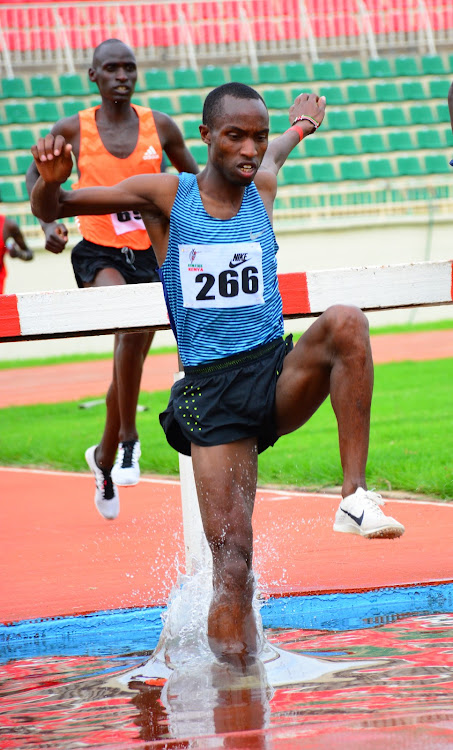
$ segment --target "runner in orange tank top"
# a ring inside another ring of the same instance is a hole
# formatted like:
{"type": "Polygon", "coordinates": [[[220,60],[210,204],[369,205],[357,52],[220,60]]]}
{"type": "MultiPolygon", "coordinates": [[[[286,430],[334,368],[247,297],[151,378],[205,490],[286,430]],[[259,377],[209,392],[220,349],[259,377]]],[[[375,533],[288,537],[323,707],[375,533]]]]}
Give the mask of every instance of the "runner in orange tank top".
{"type": "MultiPolygon", "coordinates": [[[[161,172],[164,152],[178,171],[198,173],[198,166],[185,145],[181,132],[174,121],[166,114],[130,103],[137,79],[137,66],[133,51],[119,39],[109,39],[100,44],[94,51],[89,77],[99,88],[101,104],[59,121],[51,129],[53,135],[63,135],[72,146],[79,177],[73,188],[115,184],[121,180],[138,174],[161,172]]],[[[140,475],[139,462],[141,450],[136,424],[136,412],[143,366],[154,336],[153,332],[115,334],[113,378],[106,397],[107,412],[103,435],[99,444],[86,449],[86,460],[96,479],[95,505],[104,518],[113,519],[119,514],[119,498],[117,485],[130,486],[138,483],[140,475]]],[[[128,210],[104,216],[84,216],[77,219],[83,239],[73,248],[71,258],[78,287],[160,282],[156,259],[139,212],[128,210]]],[[[60,254],[66,246],[68,234],[64,224],[40,222],[46,237],[46,250],[60,254]]],[[[27,187],[30,194],[39,172],[33,163],[27,173],[27,187]]]]}

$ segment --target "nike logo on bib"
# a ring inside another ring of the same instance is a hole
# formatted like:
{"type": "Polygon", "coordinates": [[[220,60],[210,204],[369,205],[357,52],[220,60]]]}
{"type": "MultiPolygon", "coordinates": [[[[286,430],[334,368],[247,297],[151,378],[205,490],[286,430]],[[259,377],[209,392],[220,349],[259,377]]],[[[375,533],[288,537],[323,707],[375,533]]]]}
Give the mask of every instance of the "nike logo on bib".
{"type": "Polygon", "coordinates": [[[360,526],[361,526],[364,516],[364,511],[362,511],[361,517],[357,517],[342,508],[340,509],[347,515],[360,526]]]}
{"type": "Polygon", "coordinates": [[[233,257],[233,260],[230,261],[229,266],[232,269],[244,263],[248,260],[248,254],[246,253],[235,253],[233,257]]]}

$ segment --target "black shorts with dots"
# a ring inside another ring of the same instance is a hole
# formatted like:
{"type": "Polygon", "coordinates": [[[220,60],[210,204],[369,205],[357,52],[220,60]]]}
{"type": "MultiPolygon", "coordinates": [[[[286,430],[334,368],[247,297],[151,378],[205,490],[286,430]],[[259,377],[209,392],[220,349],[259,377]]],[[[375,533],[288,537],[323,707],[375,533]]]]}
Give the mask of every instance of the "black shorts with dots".
{"type": "Polygon", "coordinates": [[[221,445],[245,438],[254,437],[258,438],[258,453],[276,443],[275,400],[276,384],[282,369],[284,357],[293,348],[292,337],[288,336],[286,340],[280,338],[258,348],[193,367],[185,367],[185,377],[173,385],[167,409],[158,416],[170,446],[184,455],[191,455],[191,443],[201,446],[221,445]]]}

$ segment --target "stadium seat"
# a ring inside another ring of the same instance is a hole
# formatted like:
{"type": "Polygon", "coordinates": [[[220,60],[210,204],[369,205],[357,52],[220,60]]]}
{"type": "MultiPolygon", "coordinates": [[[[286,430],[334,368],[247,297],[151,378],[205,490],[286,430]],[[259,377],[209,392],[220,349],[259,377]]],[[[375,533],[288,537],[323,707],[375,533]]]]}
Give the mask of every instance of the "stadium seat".
{"type": "Polygon", "coordinates": [[[398,157],[396,161],[397,167],[397,172],[398,176],[411,176],[422,175],[424,171],[417,156],[407,156],[405,157],[398,157]]]}
{"type": "Polygon", "coordinates": [[[311,166],[311,170],[312,178],[314,182],[335,182],[339,179],[336,175],[335,171],[334,166],[330,160],[325,162],[317,162],[311,166]]]}
{"type": "Polygon", "coordinates": [[[354,137],[351,135],[333,135],[332,141],[333,151],[334,155],[356,155],[358,152],[354,137]]]}
{"type": "Polygon", "coordinates": [[[286,80],[288,83],[295,82],[306,82],[310,80],[310,77],[305,65],[301,62],[296,62],[294,61],[286,63],[284,67],[286,80]]]}
{"type": "Polygon", "coordinates": [[[206,144],[200,143],[190,146],[189,149],[196,161],[198,165],[202,165],[206,164],[207,160],[207,154],[208,156],[207,148],[206,144]]]}
{"type": "Polygon", "coordinates": [[[270,113],[270,131],[271,135],[280,134],[286,131],[290,126],[288,114],[278,113],[270,113]]]}
{"type": "Polygon", "coordinates": [[[61,93],[62,96],[83,96],[89,93],[89,89],[87,84],[80,74],[61,74],[58,79],[61,93]]]}
{"type": "Polygon", "coordinates": [[[448,123],[450,122],[450,117],[448,105],[445,103],[436,105],[435,111],[436,109],[437,122],[448,123]]]}
{"type": "Polygon", "coordinates": [[[182,125],[183,133],[185,139],[200,139],[199,125],[201,124],[201,118],[191,118],[189,119],[184,119],[182,125]]]}
{"type": "Polygon", "coordinates": [[[56,97],[59,93],[56,88],[53,77],[49,75],[35,75],[30,77],[30,87],[32,96],[41,97],[56,97]]]}
{"type": "Polygon", "coordinates": [[[5,103],[5,110],[6,120],[7,124],[28,124],[33,122],[33,121],[28,108],[25,103],[13,102],[5,103]]]}
{"type": "Polygon", "coordinates": [[[204,87],[216,87],[223,84],[227,82],[227,78],[223,67],[210,65],[202,68],[201,71],[201,82],[204,87]]]}
{"type": "Polygon", "coordinates": [[[9,151],[10,147],[6,140],[4,131],[0,131],[0,151],[9,151]]]}
{"type": "Polygon", "coordinates": [[[347,104],[342,90],[340,86],[328,85],[322,85],[319,89],[319,96],[326,96],[326,101],[329,106],[335,106],[347,104]]]}
{"type": "Polygon", "coordinates": [[[9,181],[2,181],[0,185],[0,198],[2,202],[7,203],[11,202],[11,203],[20,201],[22,200],[22,196],[16,188],[15,182],[9,181]]]}
{"type": "Polygon", "coordinates": [[[371,58],[368,62],[368,72],[370,77],[377,78],[382,78],[393,77],[393,72],[389,60],[385,58],[371,58]]]}
{"type": "Polygon", "coordinates": [[[364,70],[360,59],[351,59],[347,58],[340,61],[340,68],[341,78],[346,79],[352,79],[356,80],[366,78],[366,75],[364,70]]]}
{"type": "Polygon", "coordinates": [[[390,150],[395,151],[406,151],[415,149],[411,137],[409,130],[391,130],[388,136],[388,141],[390,150]]]}
{"type": "Polygon", "coordinates": [[[271,109],[288,109],[289,103],[286,92],[284,88],[280,87],[281,88],[265,89],[260,91],[268,108],[271,109]]]}
{"type": "Polygon", "coordinates": [[[16,156],[16,173],[21,175],[25,175],[32,161],[32,154],[20,154],[16,156]]]}
{"type": "Polygon", "coordinates": [[[423,149],[441,149],[443,146],[440,135],[439,131],[432,128],[427,129],[421,129],[416,132],[417,147],[423,149]]]}
{"type": "Polygon", "coordinates": [[[368,170],[371,178],[389,178],[393,177],[393,171],[392,166],[390,160],[386,158],[380,159],[368,159],[368,170]]]}
{"type": "Polygon", "coordinates": [[[407,125],[406,115],[404,109],[400,107],[390,107],[388,108],[383,108],[381,112],[383,124],[384,126],[397,127],[402,127],[407,125]]]}
{"type": "Polygon", "coordinates": [[[356,127],[361,128],[375,128],[379,126],[379,124],[376,113],[375,109],[370,107],[365,109],[358,109],[354,110],[354,115],[355,123],[356,127]]]}
{"type": "Polygon", "coordinates": [[[381,133],[364,133],[360,135],[361,148],[363,153],[382,153],[387,150],[381,133]]]}
{"type": "Polygon", "coordinates": [[[423,55],[421,59],[421,63],[422,73],[425,75],[440,75],[445,74],[449,71],[447,71],[442,58],[440,55],[423,55]]]}
{"type": "Polygon", "coordinates": [[[84,108],[84,104],[82,100],[78,99],[67,99],[62,102],[62,109],[64,117],[69,117],[74,115],[84,108]]]}
{"type": "Polygon", "coordinates": [[[315,81],[328,80],[339,80],[339,75],[337,72],[335,65],[332,61],[315,61],[312,65],[313,78],[315,81]]]}
{"type": "Polygon", "coordinates": [[[426,173],[430,174],[434,174],[451,173],[452,169],[449,164],[449,159],[445,155],[439,154],[425,155],[425,169],[426,173]]]}
{"type": "Polygon", "coordinates": [[[156,68],[152,68],[144,71],[144,77],[145,90],[149,91],[160,90],[168,90],[172,88],[167,71],[164,69],[156,68]]]}
{"type": "Polygon", "coordinates": [[[178,98],[180,111],[183,114],[197,114],[201,115],[203,108],[203,99],[201,95],[197,94],[180,94],[178,98]]]}
{"type": "Polygon", "coordinates": [[[449,72],[453,72],[453,53],[450,53],[448,56],[448,66],[449,72]]]}
{"type": "Polygon", "coordinates": [[[281,184],[288,185],[303,184],[307,182],[307,175],[304,166],[300,164],[291,164],[283,166],[281,173],[281,184]]]}
{"type": "Polygon", "coordinates": [[[25,98],[29,96],[25,82],[24,78],[19,77],[15,77],[9,78],[6,77],[1,79],[1,89],[3,98],[25,98]]]}
{"type": "Polygon", "coordinates": [[[347,86],[347,94],[349,103],[354,104],[364,104],[373,102],[373,98],[370,90],[367,84],[351,84],[347,86]]]}
{"type": "Polygon", "coordinates": [[[307,157],[315,157],[320,158],[328,157],[331,155],[327,139],[322,136],[317,135],[313,138],[308,138],[304,143],[305,153],[307,157]]]}
{"type": "Polygon", "coordinates": [[[11,144],[13,149],[29,149],[35,144],[36,140],[33,130],[26,128],[20,129],[12,129],[9,131],[10,133],[11,144]]]}
{"type": "Polygon", "coordinates": [[[426,96],[422,83],[418,80],[406,80],[408,81],[403,81],[401,86],[404,100],[424,100],[426,96]]]}
{"type": "Polygon", "coordinates": [[[1,177],[13,175],[15,171],[12,166],[9,156],[5,155],[0,157],[0,175],[1,177]]]}
{"type": "Polygon", "coordinates": [[[409,108],[410,118],[410,123],[414,125],[423,124],[430,124],[434,123],[434,118],[431,109],[430,105],[414,105],[409,108]]]}
{"type": "Polygon", "coordinates": [[[174,88],[179,89],[184,89],[199,88],[200,84],[197,72],[190,68],[175,68],[173,74],[174,88]]]}
{"type": "Polygon", "coordinates": [[[57,104],[55,101],[46,101],[44,100],[35,102],[34,106],[35,120],[37,122],[46,122],[53,123],[60,119],[60,116],[57,104]]]}
{"type": "Polygon", "coordinates": [[[420,73],[417,62],[415,57],[402,55],[395,58],[394,61],[395,74],[398,76],[418,76],[420,73]]]}
{"type": "Polygon", "coordinates": [[[430,99],[438,98],[446,101],[448,94],[450,86],[450,81],[447,79],[431,79],[428,84],[429,88],[430,99]]]}
{"type": "Polygon", "coordinates": [[[362,180],[366,178],[365,170],[361,161],[359,160],[349,160],[340,162],[340,172],[342,180],[362,180]]]}
{"type": "Polygon", "coordinates": [[[272,83],[281,84],[286,82],[283,70],[282,70],[278,64],[274,63],[266,62],[258,65],[257,78],[257,83],[261,84],[265,84],[272,83]]]}
{"type": "Polygon", "coordinates": [[[256,82],[256,80],[251,67],[248,65],[242,64],[236,64],[229,67],[230,80],[244,83],[244,84],[253,86],[256,82]]]}
{"type": "Polygon", "coordinates": [[[344,109],[338,109],[331,110],[327,109],[325,121],[323,121],[323,128],[326,121],[328,127],[333,130],[348,130],[352,129],[352,124],[348,110],[344,109]]]}
{"type": "Polygon", "coordinates": [[[147,104],[149,108],[164,112],[166,114],[171,115],[175,115],[175,109],[172,101],[170,97],[162,95],[163,96],[149,96],[147,104]]]}
{"type": "Polygon", "coordinates": [[[398,102],[402,100],[402,96],[395,82],[377,82],[375,85],[375,98],[377,102],[398,102]]]}
{"type": "Polygon", "coordinates": [[[453,133],[451,127],[449,127],[444,130],[444,139],[447,147],[453,147],[453,133]]]}

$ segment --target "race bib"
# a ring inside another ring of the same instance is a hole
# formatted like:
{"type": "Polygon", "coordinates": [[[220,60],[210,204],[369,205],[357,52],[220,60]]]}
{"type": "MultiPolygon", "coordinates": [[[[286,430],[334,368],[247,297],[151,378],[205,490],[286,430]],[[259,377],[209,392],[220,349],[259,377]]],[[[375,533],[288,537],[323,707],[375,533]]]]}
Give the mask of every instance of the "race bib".
{"type": "Polygon", "coordinates": [[[243,242],[205,245],[179,245],[180,273],[184,307],[201,309],[218,308],[232,308],[264,304],[263,288],[262,249],[259,242],[243,242]]]}
{"type": "Polygon", "coordinates": [[[123,211],[110,215],[116,235],[121,235],[125,233],[140,229],[141,230],[145,230],[145,226],[139,211],[123,211]]]}

